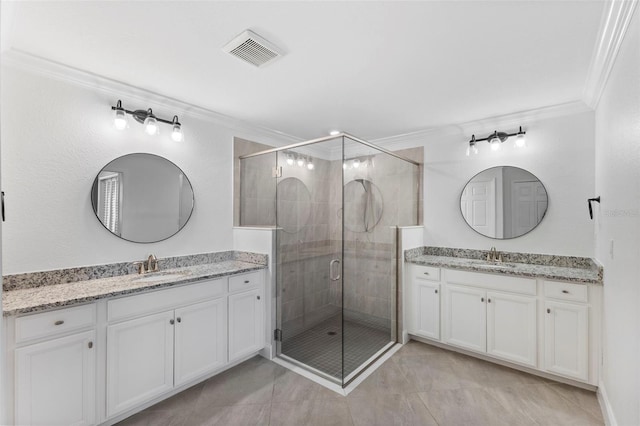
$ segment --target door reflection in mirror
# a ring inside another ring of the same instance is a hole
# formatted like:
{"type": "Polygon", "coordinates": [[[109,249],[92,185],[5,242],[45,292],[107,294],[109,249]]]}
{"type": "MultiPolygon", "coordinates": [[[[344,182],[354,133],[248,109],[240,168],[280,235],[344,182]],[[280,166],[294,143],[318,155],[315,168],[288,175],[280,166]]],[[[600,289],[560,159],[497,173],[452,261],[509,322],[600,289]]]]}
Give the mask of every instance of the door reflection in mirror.
{"type": "Polygon", "coordinates": [[[507,239],[519,237],[533,230],[543,219],[548,207],[548,195],[544,186],[537,177],[524,169],[508,166],[488,168],[471,178],[464,188],[460,197],[460,204],[462,216],[469,226],[477,232],[488,237],[498,239],[507,239]]]}

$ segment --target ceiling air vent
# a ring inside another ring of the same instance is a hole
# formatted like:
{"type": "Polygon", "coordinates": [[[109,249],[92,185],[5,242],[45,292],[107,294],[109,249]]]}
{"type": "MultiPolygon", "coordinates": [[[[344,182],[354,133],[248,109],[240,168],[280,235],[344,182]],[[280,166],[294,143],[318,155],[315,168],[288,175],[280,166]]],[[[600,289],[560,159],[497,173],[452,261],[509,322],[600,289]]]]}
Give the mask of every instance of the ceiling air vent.
{"type": "Polygon", "coordinates": [[[224,51],[244,61],[257,67],[260,67],[275,60],[282,55],[281,50],[266,40],[250,30],[246,30],[222,48],[224,51]]]}

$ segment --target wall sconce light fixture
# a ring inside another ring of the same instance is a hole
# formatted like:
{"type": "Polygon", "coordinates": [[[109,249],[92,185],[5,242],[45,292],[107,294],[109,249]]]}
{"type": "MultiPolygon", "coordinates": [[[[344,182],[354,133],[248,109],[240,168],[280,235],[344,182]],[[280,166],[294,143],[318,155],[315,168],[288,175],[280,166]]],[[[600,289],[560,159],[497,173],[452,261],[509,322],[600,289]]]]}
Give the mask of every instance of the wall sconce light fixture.
{"type": "Polygon", "coordinates": [[[285,152],[285,161],[288,166],[296,165],[303,168],[306,167],[309,171],[314,170],[315,166],[311,157],[304,156],[289,152],[285,152]]]}
{"type": "Polygon", "coordinates": [[[476,139],[474,134],[468,144],[466,152],[467,156],[478,153],[477,142],[486,141],[489,143],[492,151],[499,151],[502,145],[509,137],[516,136],[515,145],[518,148],[522,148],[526,147],[525,131],[523,131],[521,125],[517,133],[509,133],[511,134],[496,131],[485,138],[476,139]]]}
{"type": "Polygon", "coordinates": [[[181,125],[176,114],[172,120],[165,120],[154,115],[151,108],[144,110],[136,110],[132,111],[124,109],[122,106],[122,101],[118,99],[116,106],[111,106],[111,110],[115,111],[114,120],[114,126],[119,130],[124,130],[128,125],[126,115],[129,114],[138,122],[143,124],[145,132],[150,135],[154,135],[158,133],[158,122],[160,122],[172,125],[172,131],[171,136],[174,141],[179,142],[183,141],[184,137],[181,126],[181,125]]]}

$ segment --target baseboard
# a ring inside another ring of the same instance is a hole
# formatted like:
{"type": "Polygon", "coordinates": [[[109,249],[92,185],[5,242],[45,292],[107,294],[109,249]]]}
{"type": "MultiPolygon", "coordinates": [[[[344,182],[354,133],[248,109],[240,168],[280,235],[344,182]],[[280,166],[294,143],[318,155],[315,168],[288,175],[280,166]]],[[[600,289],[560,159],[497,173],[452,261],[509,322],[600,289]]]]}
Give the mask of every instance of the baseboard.
{"type": "Polygon", "coordinates": [[[597,398],[600,405],[604,421],[606,426],[618,426],[614,413],[608,398],[604,384],[600,382],[598,387],[597,394],[597,398]]]}

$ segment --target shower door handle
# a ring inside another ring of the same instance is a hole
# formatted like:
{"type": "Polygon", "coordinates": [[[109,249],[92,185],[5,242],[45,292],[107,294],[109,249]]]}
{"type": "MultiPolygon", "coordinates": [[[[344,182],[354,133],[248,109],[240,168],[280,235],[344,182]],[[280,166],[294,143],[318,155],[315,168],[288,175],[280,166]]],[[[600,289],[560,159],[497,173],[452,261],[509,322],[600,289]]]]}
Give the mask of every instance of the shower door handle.
{"type": "Polygon", "coordinates": [[[342,262],[338,259],[333,259],[330,263],[329,267],[330,269],[330,280],[333,281],[338,281],[341,277],[339,270],[337,276],[334,277],[333,274],[333,270],[334,270],[333,266],[336,264],[340,264],[342,262]]]}

